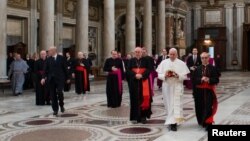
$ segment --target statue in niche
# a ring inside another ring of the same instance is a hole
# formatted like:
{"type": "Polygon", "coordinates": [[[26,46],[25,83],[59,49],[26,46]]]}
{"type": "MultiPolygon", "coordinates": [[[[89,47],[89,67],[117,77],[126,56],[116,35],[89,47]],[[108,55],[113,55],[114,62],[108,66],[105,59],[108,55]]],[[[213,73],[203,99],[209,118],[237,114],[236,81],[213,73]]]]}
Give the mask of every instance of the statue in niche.
{"type": "Polygon", "coordinates": [[[173,44],[173,40],[174,32],[172,25],[170,28],[169,34],[170,32],[169,37],[169,42],[171,46],[173,44]]]}
{"type": "Polygon", "coordinates": [[[182,29],[182,23],[183,25],[181,18],[178,22],[177,29],[177,38],[182,38],[183,40],[184,36],[184,31],[182,29]]]}

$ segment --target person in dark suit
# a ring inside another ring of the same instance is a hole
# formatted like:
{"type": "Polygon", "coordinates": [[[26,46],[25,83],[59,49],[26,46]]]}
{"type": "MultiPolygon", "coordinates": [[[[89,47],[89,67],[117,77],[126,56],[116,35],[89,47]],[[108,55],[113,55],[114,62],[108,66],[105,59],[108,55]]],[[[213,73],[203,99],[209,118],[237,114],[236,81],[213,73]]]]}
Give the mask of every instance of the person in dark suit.
{"type": "MultiPolygon", "coordinates": [[[[73,71],[74,63],[74,59],[71,57],[70,52],[66,52],[66,59],[68,72],[70,76],[72,75],[73,71]]],[[[65,83],[64,90],[66,92],[70,91],[71,87],[71,83],[65,83]]]]}
{"type": "MultiPolygon", "coordinates": [[[[160,63],[164,60],[169,58],[167,54],[167,50],[166,49],[162,49],[162,55],[158,57],[156,64],[156,69],[160,63]]],[[[159,89],[162,87],[162,80],[158,79],[157,80],[157,85],[159,89]]]]}
{"type": "Polygon", "coordinates": [[[57,50],[56,47],[50,47],[48,51],[49,55],[48,59],[47,57],[46,63],[44,69],[45,72],[41,81],[41,84],[44,85],[45,83],[45,79],[47,80],[49,88],[49,92],[51,97],[52,104],[52,108],[54,112],[53,115],[57,116],[59,108],[58,103],[58,99],[59,101],[60,109],[62,113],[65,111],[64,104],[64,99],[63,92],[65,81],[66,79],[68,84],[70,81],[70,76],[68,72],[66,60],[63,56],[57,54],[57,50]]]}
{"type": "Polygon", "coordinates": [[[194,83],[193,78],[194,72],[198,66],[200,66],[202,64],[200,56],[199,57],[197,48],[193,48],[192,51],[192,55],[188,57],[187,61],[186,63],[190,71],[190,77],[192,84],[192,88],[194,92],[194,85],[193,85],[194,83]]]}

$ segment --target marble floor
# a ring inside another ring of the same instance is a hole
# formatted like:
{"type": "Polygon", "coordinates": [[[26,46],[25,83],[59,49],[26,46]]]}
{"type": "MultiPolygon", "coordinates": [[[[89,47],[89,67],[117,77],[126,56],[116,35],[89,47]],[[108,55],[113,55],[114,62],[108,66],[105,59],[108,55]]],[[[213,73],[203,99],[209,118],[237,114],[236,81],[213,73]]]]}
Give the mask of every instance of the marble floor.
{"type": "MultiPolygon", "coordinates": [[[[83,140],[104,141],[149,141],[153,140],[162,141],[207,141],[207,132],[202,129],[197,125],[194,110],[194,105],[192,97],[191,90],[185,89],[184,100],[183,99],[184,109],[185,123],[179,126],[177,132],[170,131],[163,125],[166,114],[164,109],[161,91],[156,88],[155,91],[154,101],[152,105],[153,113],[152,117],[147,124],[132,124],[129,120],[129,98],[126,83],[124,83],[124,91],[122,105],[120,108],[107,108],[105,90],[105,81],[99,81],[95,82],[91,82],[91,92],[84,95],[76,95],[73,90],[64,94],[65,96],[65,104],[66,112],[62,114],[60,113],[58,117],[54,117],[50,106],[35,106],[35,93],[30,90],[26,91],[22,96],[13,97],[8,90],[4,93],[0,93],[0,141],[79,141],[83,140]]],[[[250,124],[250,72],[224,72],[221,77],[221,81],[216,90],[218,95],[219,104],[218,111],[215,118],[215,124],[250,124]]]]}

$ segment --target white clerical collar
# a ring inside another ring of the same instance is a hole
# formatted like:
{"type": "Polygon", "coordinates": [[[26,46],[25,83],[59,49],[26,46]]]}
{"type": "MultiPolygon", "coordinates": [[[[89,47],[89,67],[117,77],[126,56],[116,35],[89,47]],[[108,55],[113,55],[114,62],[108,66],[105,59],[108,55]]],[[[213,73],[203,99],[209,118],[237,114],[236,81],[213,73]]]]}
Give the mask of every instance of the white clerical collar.
{"type": "Polygon", "coordinates": [[[57,54],[56,54],[52,57],[57,58],[57,54]]]}

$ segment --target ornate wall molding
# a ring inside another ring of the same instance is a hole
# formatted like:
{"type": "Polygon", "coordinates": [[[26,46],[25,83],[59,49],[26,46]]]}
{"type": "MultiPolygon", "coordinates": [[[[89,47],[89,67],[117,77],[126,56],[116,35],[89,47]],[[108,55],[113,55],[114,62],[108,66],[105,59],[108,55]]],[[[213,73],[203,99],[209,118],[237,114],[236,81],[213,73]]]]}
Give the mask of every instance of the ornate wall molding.
{"type": "Polygon", "coordinates": [[[30,6],[30,0],[8,0],[8,6],[11,7],[21,9],[29,10],[30,6]]]}
{"type": "MultiPolygon", "coordinates": [[[[76,9],[77,11],[76,7],[77,1],[75,0],[64,0],[63,11],[63,15],[67,17],[74,18],[76,17],[76,9]]],[[[99,9],[98,5],[94,4],[91,4],[94,2],[91,2],[89,6],[89,20],[95,21],[99,21],[100,20],[99,9]]]]}

